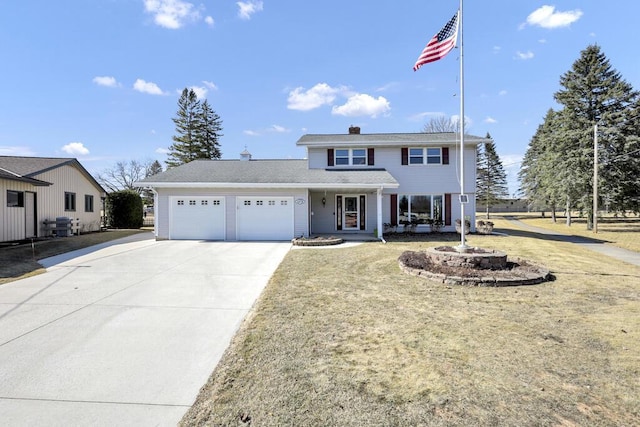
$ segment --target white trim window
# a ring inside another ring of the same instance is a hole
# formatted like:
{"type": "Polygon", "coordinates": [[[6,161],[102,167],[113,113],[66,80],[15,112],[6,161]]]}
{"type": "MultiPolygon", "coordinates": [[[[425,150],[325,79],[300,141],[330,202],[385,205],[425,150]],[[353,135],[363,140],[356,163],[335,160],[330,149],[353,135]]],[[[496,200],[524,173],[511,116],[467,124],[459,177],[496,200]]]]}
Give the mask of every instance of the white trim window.
{"type": "Polygon", "coordinates": [[[423,147],[419,148],[409,148],[409,164],[412,165],[437,164],[442,164],[442,151],[440,147],[423,147]]]}
{"type": "Polygon", "coordinates": [[[426,225],[431,223],[435,220],[444,221],[444,196],[440,194],[434,195],[425,195],[415,194],[413,195],[398,195],[398,214],[399,224],[405,224],[426,225]]]}
{"type": "Polygon", "coordinates": [[[335,158],[335,166],[367,166],[367,151],[366,147],[361,149],[335,149],[334,160],[335,158]]]}

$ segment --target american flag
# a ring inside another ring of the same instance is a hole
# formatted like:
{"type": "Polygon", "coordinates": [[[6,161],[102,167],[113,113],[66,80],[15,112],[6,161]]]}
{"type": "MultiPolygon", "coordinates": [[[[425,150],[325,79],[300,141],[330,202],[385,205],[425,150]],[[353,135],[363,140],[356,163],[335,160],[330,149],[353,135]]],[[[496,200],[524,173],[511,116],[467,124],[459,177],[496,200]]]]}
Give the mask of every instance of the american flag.
{"type": "Polygon", "coordinates": [[[422,65],[442,59],[456,44],[458,28],[458,20],[459,12],[457,12],[451,19],[437,34],[432,37],[422,52],[415,64],[412,70],[417,71],[422,65]]]}

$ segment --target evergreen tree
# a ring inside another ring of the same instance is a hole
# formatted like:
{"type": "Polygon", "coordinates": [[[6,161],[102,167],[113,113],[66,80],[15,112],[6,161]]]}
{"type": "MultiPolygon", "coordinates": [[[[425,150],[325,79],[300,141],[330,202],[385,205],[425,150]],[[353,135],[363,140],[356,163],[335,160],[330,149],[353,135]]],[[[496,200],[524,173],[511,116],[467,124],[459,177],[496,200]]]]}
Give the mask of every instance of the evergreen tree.
{"type": "Polygon", "coordinates": [[[599,138],[599,187],[611,203],[610,207],[616,211],[625,211],[629,206],[629,199],[632,188],[628,185],[636,179],[638,173],[637,162],[625,157],[626,153],[637,145],[637,129],[632,118],[632,111],[638,100],[638,94],[611,66],[608,60],[597,45],[591,45],[581,52],[581,56],[573,65],[571,70],[561,76],[560,83],[563,88],[555,94],[555,98],[563,107],[560,117],[561,129],[557,138],[559,143],[557,149],[565,156],[559,156],[560,162],[558,166],[561,170],[571,172],[569,185],[575,190],[572,198],[566,204],[567,211],[574,208],[586,213],[588,229],[592,228],[593,208],[593,181],[594,125],[598,124],[600,131],[599,138]]]}
{"type": "Polygon", "coordinates": [[[640,126],[638,93],[615,71],[597,45],[591,45],[581,52],[580,58],[574,62],[572,69],[561,76],[560,83],[562,88],[553,96],[562,107],[558,112],[550,111],[532,139],[524,159],[520,175],[522,188],[526,196],[537,202],[546,201],[555,211],[556,203],[564,206],[567,216],[567,224],[571,225],[571,210],[576,209],[586,214],[588,228],[592,227],[593,205],[594,126],[598,123],[599,167],[599,194],[604,197],[610,209],[617,212],[623,212],[628,209],[637,210],[639,203],[638,177],[640,173],[640,161],[630,153],[638,153],[640,149],[639,131],[640,126]]]}
{"type": "Polygon", "coordinates": [[[170,151],[166,163],[168,167],[175,167],[189,162],[198,158],[199,152],[196,141],[196,130],[198,127],[198,113],[200,109],[200,103],[195,93],[192,89],[185,88],[182,93],[178,103],[178,110],[175,118],[172,119],[176,127],[176,134],[172,138],[174,142],[169,148],[170,151]]]}
{"type": "Polygon", "coordinates": [[[520,189],[528,200],[530,206],[549,207],[552,213],[552,220],[556,221],[556,210],[567,189],[562,185],[569,180],[562,177],[563,171],[556,171],[558,153],[555,149],[553,136],[555,132],[558,112],[549,109],[542,124],[538,128],[530,142],[522,163],[519,175],[521,185],[520,189]]]}
{"type": "Polygon", "coordinates": [[[207,100],[204,100],[200,106],[198,126],[196,132],[196,140],[200,147],[200,152],[201,158],[214,159],[219,159],[221,156],[219,138],[224,135],[220,133],[222,129],[222,122],[219,116],[210,106],[207,100]]]}
{"type": "Polygon", "coordinates": [[[219,139],[222,128],[220,118],[210,106],[207,101],[200,102],[192,89],[184,88],[178,103],[178,110],[173,120],[176,127],[176,133],[173,137],[174,143],[169,147],[170,151],[166,163],[168,167],[174,167],[198,159],[215,159],[220,158],[219,139]]]}
{"type": "Polygon", "coordinates": [[[156,160],[151,163],[148,166],[145,174],[145,178],[161,173],[163,170],[162,166],[158,160],[156,160]]]}
{"type": "Polygon", "coordinates": [[[505,171],[499,156],[496,151],[495,144],[491,139],[491,135],[487,134],[487,141],[484,145],[484,147],[478,146],[476,186],[476,197],[477,203],[485,208],[486,218],[490,220],[490,207],[508,197],[508,189],[506,175],[505,171]]]}

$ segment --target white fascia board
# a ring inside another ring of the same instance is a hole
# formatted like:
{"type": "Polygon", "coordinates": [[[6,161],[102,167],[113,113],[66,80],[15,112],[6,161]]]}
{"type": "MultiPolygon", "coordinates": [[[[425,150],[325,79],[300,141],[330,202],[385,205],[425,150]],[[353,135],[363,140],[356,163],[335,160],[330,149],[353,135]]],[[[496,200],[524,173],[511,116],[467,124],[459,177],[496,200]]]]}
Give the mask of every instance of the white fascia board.
{"type": "Polygon", "coordinates": [[[142,187],[163,188],[212,188],[265,189],[337,189],[360,188],[369,188],[373,189],[384,188],[398,188],[400,183],[351,183],[347,184],[343,183],[289,183],[285,184],[269,183],[221,183],[191,182],[187,183],[183,182],[147,182],[143,183],[134,183],[134,186],[142,187]]]}

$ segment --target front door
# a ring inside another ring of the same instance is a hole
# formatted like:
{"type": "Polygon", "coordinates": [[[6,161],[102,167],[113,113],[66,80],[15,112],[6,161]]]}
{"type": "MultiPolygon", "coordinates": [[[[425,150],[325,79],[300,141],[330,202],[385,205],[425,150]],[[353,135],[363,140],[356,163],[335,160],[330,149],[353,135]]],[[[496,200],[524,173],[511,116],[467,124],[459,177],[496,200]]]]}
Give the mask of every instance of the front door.
{"type": "Polygon", "coordinates": [[[336,195],[336,202],[337,211],[336,220],[336,226],[337,230],[365,230],[366,226],[365,221],[365,202],[366,198],[365,195],[336,195]]]}

